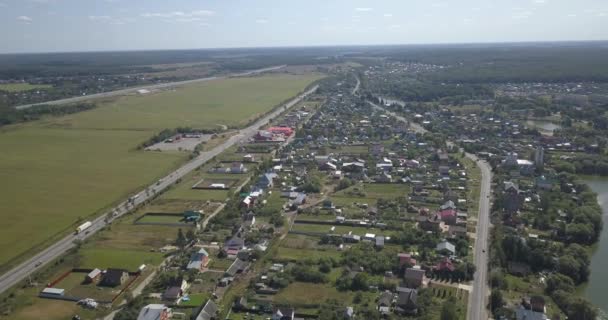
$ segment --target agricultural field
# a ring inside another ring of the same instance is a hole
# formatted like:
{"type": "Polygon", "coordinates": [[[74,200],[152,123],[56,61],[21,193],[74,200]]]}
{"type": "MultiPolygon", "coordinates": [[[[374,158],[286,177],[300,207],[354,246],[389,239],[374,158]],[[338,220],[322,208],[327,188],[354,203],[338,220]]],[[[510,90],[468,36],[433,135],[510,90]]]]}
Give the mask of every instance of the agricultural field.
{"type": "Polygon", "coordinates": [[[159,131],[166,128],[187,127],[214,129],[220,126],[241,127],[251,120],[266,113],[281,102],[296,95],[312,82],[321,78],[321,75],[311,74],[309,75],[270,75],[257,77],[235,78],[199,83],[145,95],[127,96],[105,103],[101,107],[87,112],[64,117],[58,125],[73,128],[86,128],[140,130],[152,130],[159,131]]]}
{"type": "Polygon", "coordinates": [[[151,134],[143,131],[102,130],[70,130],[50,128],[37,123],[14,127],[0,134],[0,148],[11,152],[4,152],[0,162],[0,191],[3,195],[0,199],[0,215],[4,223],[0,226],[0,265],[26,252],[33,247],[42,246],[51,237],[59,233],[71,232],[79,217],[85,219],[150,183],[185,160],[186,155],[137,152],[132,147],[147,138],[151,134]],[[25,230],[28,234],[28,241],[23,241],[22,236],[25,230]]]}
{"type": "Polygon", "coordinates": [[[8,84],[0,84],[0,91],[15,92],[19,92],[38,89],[48,89],[53,87],[50,85],[37,84],[21,83],[10,83],[8,84]]]}
{"type": "MultiPolygon", "coordinates": [[[[0,270],[44,247],[49,241],[72,231],[78,222],[87,219],[102,212],[113,204],[153,182],[185,161],[188,155],[184,153],[162,153],[138,151],[136,147],[162,129],[187,126],[202,128],[216,128],[217,124],[240,126],[265,113],[281,102],[293,96],[322,75],[271,75],[258,77],[234,78],[198,84],[142,96],[127,96],[101,103],[100,107],[84,112],[7,127],[0,131],[0,148],[7,151],[0,160],[0,213],[3,223],[0,227],[0,270]],[[29,236],[28,241],[23,241],[21,236],[25,230],[29,236]]],[[[220,194],[205,193],[203,197],[186,195],[177,198],[195,200],[225,200],[227,192],[219,190],[220,194]]]]}

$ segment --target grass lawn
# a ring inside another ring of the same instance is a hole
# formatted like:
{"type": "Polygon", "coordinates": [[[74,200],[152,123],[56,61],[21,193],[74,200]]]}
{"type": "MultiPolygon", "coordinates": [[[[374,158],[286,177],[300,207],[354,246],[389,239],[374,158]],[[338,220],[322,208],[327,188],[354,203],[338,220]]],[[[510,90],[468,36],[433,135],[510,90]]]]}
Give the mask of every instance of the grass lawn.
{"type": "Polygon", "coordinates": [[[52,85],[39,84],[19,83],[11,83],[7,84],[0,84],[0,90],[2,91],[15,92],[19,92],[37,89],[47,89],[52,88],[52,85]]]}
{"type": "Polygon", "coordinates": [[[274,257],[277,260],[287,260],[300,261],[306,259],[310,259],[317,260],[321,258],[330,257],[339,258],[341,253],[335,249],[333,250],[329,249],[325,250],[313,249],[315,250],[307,249],[300,249],[284,247],[280,246],[282,247],[278,247],[276,253],[274,257]]]}
{"type": "Polygon", "coordinates": [[[71,319],[72,316],[76,314],[80,315],[82,319],[94,319],[101,315],[100,313],[93,310],[87,310],[78,305],[74,302],[68,301],[53,300],[49,299],[35,298],[34,303],[33,303],[2,319],[11,320],[37,320],[41,319],[50,320],[58,320],[71,319]]]}
{"type": "Polygon", "coordinates": [[[332,225],[324,225],[295,223],[293,226],[292,230],[297,231],[311,232],[324,233],[343,234],[347,234],[352,231],[353,234],[362,236],[368,233],[372,233],[378,235],[382,235],[389,236],[395,233],[395,231],[387,230],[383,230],[376,228],[355,227],[351,226],[347,226],[338,224],[332,225]],[[332,226],[336,228],[332,232],[331,229],[332,226]]]}
{"type": "Polygon", "coordinates": [[[357,196],[348,194],[357,190],[362,191],[366,194],[364,198],[370,198],[374,199],[383,198],[392,198],[403,197],[407,195],[411,191],[409,186],[403,184],[385,183],[358,183],[353,186],[335,193],[332,197],[338,197],[357,198],[357,196]]]}
{"type": "Polygon", "coordinates": [[[298,282],[294,282],[284,289],[281,290],[274,298],[274,302],[276,303],[295,306],[302,305],[318,304],[329,299],[335,299],[341,301],[346,301],[350,300],[349,292],[340,292],[335,288],[325,284],[318,284],[298,282]]]}
{"type": "Polygon", "coordinates": [[[145,223],[173,223],[171,224],[184,223],[185,225],[185,222],[182,215],[145,215],[142,219],[138,220],[138,222],[145,223]]]}
{"type": "Polygon", "coordinates": [[[109,268],[120,268],[135,272],[141,264],[146,264],[159,265],[163,260],[163,255],[159,253],[142,251],[130,250],[107,249],[103,248],[85,248],[80,251],[82,258],[80,265],[84,268],[98,268],[102,269],[109,268]]]}
{"type": "Polygon", "coordinates": [[[210,297],[211,296],[207,293],[197,293],[193,294],[189,294],[188,296],[190,299],[188,302],[181,300],[180,306],[193,306],[197,307],[203,305],[210,297]]]}
{"type": "Polygon", "coordinates": [[[234,261],[233,260],[216,258],[218,257],[216,256],[212,256],[211,258],[210,256],[210,261],[208,267],[209,269],[218,270],[226,270],[231,266],[234,261]]]}

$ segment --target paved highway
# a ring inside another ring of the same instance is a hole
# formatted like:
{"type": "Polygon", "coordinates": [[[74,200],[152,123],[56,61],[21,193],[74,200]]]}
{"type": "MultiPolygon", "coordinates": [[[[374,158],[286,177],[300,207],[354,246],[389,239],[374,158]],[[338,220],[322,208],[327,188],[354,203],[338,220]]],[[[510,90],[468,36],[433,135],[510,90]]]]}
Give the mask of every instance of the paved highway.
{"type": "MultiPolygon", "coordinates": [[[[476,270],[474,277],[472,288],[472,292],[469,296],[467,312],[467,319],[474,320],[484,320],[489,319],[486,306],[489,293],[487,272],[488,274],[488,252],[487,252],[490,222],[490,202],[492,173],[489,164],[472,154],[466,153],[466,156],[477,164],[481,171],[481,178],[479,207],[476,236],[474,250],[474,255],[476,270]]],[[[427,132],[423,127],[415,123],[409,121],[405,118],[387,110],[384,108],[368,101],[375,109],[381,110],[400,120],[410,124],[410,127],[415,131],[422,133],[427,132]]],[[[452,142],[448,141],[446,145],[453,146],[452,142]]]]}
{"type": "Polygon", "coordinates": [[[136,206],[150,199],[157,193],[165,189],[187,174],[240,141],[246,141],[255,135],[260,128],[268,123],[271,118],[274,118],[286,110],[291,108],[307,96],[314,92],[319,86],[315,86],[301,94],[284,105],[277,108],[250,126],[239,131],[239,134],[231,137],[225,142],[211,150],[206,152],[202,152],[199,156],[140,192],[119,204],[113,209],[91,221],[93,225],[80,234],[71,234],[60,240],[1,276],[0,279],[0,294],[19,282],[47,263],[58,257],[74,246],[74,241],[79,239],[83,240],[89,237],[107,225],[105,220],[108,213],[114,216],[112,220],[130,211],[136,206]]]}
{"type": "Polygon", "coordinates": [[[481,178],[479,207],[474,257],[477,270],[474,277],[472,294],[469,297],[469,302],[467,311],[469,320],[482,320],[489,319],[486,306],[489,293],[488,284],[488,245],[490,221],[490,203],[492,174],[490,165],[486,162],[477,158],[475,155],[466,153],[466,156],[476,162],[481,171],[481,178]]]}
{"type": "Polygon", "coordinates": [[[165,83],[130,88],[107,92],[100,93],[57,100],[24,105],[16,106],[15,109],[26,109],[38,105],[46,104],[47,105],[58,105],[78,102],[102,98],[124,95],[136,92],[143,89],[150,90],[154,90],[173,87],[177,86],[227,78],[234,77],[246,76],[259,73],[277,70],[285,67],[285,65],[270,67],[246,72],[224,76],[201,78],[197,79],[165,83]]]}

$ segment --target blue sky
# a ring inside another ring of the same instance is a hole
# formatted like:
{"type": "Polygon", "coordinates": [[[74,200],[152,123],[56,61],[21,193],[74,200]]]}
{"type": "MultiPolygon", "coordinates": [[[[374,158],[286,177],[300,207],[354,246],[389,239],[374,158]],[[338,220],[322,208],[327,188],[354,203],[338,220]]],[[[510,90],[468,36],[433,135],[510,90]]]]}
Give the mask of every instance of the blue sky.
{"type": "Polygon", "coordinates": [[[334,45],[446,43],[580,40],[608,40],[608,1],[603,0],[334,0],[58,0],[0,0],[0,52],[30,52],[202,48],[233,47],[334,45]]]}

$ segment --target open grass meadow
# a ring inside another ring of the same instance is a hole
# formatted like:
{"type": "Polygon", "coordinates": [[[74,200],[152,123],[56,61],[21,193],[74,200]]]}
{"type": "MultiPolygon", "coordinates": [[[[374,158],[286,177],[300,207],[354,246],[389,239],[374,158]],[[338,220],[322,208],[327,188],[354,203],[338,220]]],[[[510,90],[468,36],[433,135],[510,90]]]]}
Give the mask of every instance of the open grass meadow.
{"type": "MultiPolygon", "coordinates": [[[[272,109],[276,105],[301,91],[321,75],[305,75],[273,75],[243,78],[233,78],[192,85],[142,96],[125,96],[109,102],[103,102],[96,109],[60,117],[50,117],[37,121],[3,128],[0,132],[0,148],[3,152],[0,159],[0,216],[3,222],[0,226],[0,270],[5,270],[16,262],[48,244],[49,240],[72,231],[79,219],[86,220],[144,187],[187,160],[187,154],[136,151],[137,146],[163,129],[183,126],[215,128],[218,124],[239,126],[272,109]]],[[[199,200],[224,200],[228,194],[197,193],[191,196],[189,189],[186,195],[177,198],[199,200]]]]}
{"type": "Polygon", "coordinates": [[[141,131],[89,130],[70,130],[46,128],[36,124],[28,124],[0,133],[0,149],[5,150],[0,158],[0,215],[3,222],[0,226],[0,266],[34,247],[42,245],[51,237],[59,233],[72,231],[80,217],[84,220],[120,199],[150,183],[185,160],[185,155],[140,152],[133,150],[134,145],[151,135],[141,131]],[[25,242],[24,234],[28,235],[25,242]]]}
{"type": "Polygon", "coordinates": [[[52,87],[51,85],[40,84],[18,83],[10,83],[6,84],[0,84],[0,91],[15,92],[19,92],[32,90],[39,89],[48,89],[52,87]]]}
{"type": "Polygon", "coordinates": [[[64,117],[60,125],[73,128],[127,129],[132,130],[152,130],[159,131],[166,128],[184,127],[205,128],[216,129],[218,125],[235,126],[242,126],[250,120],[266,113],[281,102],[294,96],[315,80],[320,79],[321,75],[312,74],[308,75],[269,75],[257,77],[234,78],[188,85],[177,88],[144,95],[122,97],[106,103],[102,107],[87,112],[64,117]]]}

